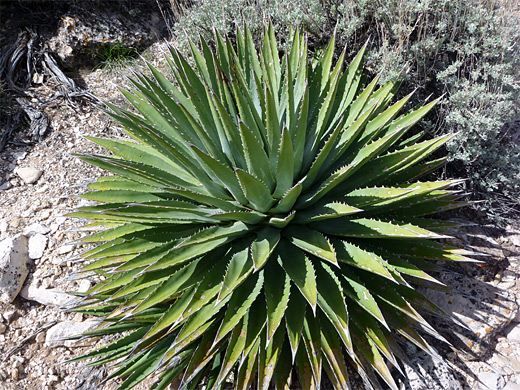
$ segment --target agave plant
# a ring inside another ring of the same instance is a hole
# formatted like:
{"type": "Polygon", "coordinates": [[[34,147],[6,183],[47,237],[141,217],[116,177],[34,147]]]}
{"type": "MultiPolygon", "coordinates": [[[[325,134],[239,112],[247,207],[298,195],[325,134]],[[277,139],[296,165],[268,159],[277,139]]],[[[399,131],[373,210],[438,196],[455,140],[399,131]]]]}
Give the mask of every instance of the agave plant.
{"type": "Polygon", "coordinates": [[[266,27],[258,51],[247,28],[236,32],[237,48],[217,34],[212,45],[201,39],[199,49],[192,43],[193,65],[174,48],[167,59],[176,80],[171,81],[149,64],[150,76],[137,74],[130,89],[121,91],[139,113],[109,105],[111,114],[132,140],[89,138],[114,154],[79,156],[85,161],[115,174],[99,178],[84,197],[100,204],[82,208],[73,215],[93,220],[88,227],[102,229],[83,240],[99,244],[83,255],[87,262],[83,270],[100,275],[100,282],[89,290],[77,311],[103,316],[103,324],[87,336],[117,334],[117,340],[77,359],[94,358],[90,364],[116,363],[112,377],[123,378],[121,389],[129,389],[150,375],[158,377],[152,388],[163,389],[173,382],[177,388],[195,388],[203,382],[207,389],[219,389],[231,381],[236,388],[318,389],[325,375],[336,390],[349,388],[348,363],[373,387],[398,389],[393,374],[399,372],[403,343],[410,342],[430,354],[437,355],[423,335],[442,338],[422,315],[445,315],[413,286],[446,287],[425,271],[438,271],[437,261],[467,261],[466,252],[433,240],[443,238],[453,224],[423,217],[465,205],[457,191],[449,190],[458,180],[417,182],[418,178],[444,164],[443,158],[427,162],[422,161],[448,140],[448,136],[420,141],[421,133],[406,137],[407,131],[433,107],[436,101],[400,114],[410,96],[391,104],[398,85],[392,81],[378,88],[378,78],[363,86],[363,48],[348,67],[344,67],[345,50],[334,62],[334,38],[316,59],[309,60],[306,37],[296,30],[286,53],[277,47],[272,27],[266,27]]]}

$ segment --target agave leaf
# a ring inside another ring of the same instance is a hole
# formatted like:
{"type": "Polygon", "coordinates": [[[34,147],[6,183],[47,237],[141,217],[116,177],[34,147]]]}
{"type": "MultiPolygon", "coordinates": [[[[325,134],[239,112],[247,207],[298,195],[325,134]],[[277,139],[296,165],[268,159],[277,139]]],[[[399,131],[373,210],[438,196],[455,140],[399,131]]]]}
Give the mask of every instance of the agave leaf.
{"type": "Polygon", "coordinates": [[[270,192],[274,190],[274,182],[270,167],[269,160],[262,144],[245,125],[242,121],[239,124],[239,128],[249,173],[262,181],[268,187],[270,192]]]}
{"type": "Polygon", "coordinates": [[[343,288],[343,292],[378,321],[386,328],[389,329],[381,311],[375,299],[368,288],[364,286],[361,280],[353,273],[342,273],[341,281],[343,288]]]}
{"type": "Polygon", "coordinates": [[[328,375],[337,389],[350,389],[347,372],[340,340],[333,326],[327,321],[320,321],[320,332],[321,336],[320,340],[321,350],[330,368],[333,375],[328,375]]]}
{"type": "Polygon", "coordinates": [[[290,390],[292,379],[292,364],[293,360],[291,357],[291,349],[287,340],[284,341],[275,369],[274,377],[276,389],[283,390],[290,390]]]}
{"type": "Polygon", "coordinates": [[[255,271],[261,269],[269,258],[275,249],[277,245],[280,240],[280,230],[269,226],[262,229],[257,233],[257,237],[253,242],[251,246],[251,252],[254,264],[255,271]]]}
{"type": "Polygon", "coordinates": [[[306,209],[297,213],[295,221],[298,222],[316,222],[329,219],[341,217],[364,211],[356,207],[349,206],[349,205],[337,202],[332,202],[317,206],[312,208],[306,209]]]}
{"type": "MultiPolygon", "coordinates": [[[[236,325],[232,332],[228,346],[222,363],[220,363],[220,370],[218,374],[218,377],[215,382],[215,386],[220,386],[226,378],[235,364],[239,359],[245,347],[246,335],[247,313],[242,322],[236,325]]],[[[208,386],[209,389],[209,383],[208,386]]]]}
{"type": "Polygon", "coordinates": [[[217,301],[221,300],[226,296],[234,291],[236,287],[244,281],[253,270],[253,266],[254,266],[252,257],[249,252],[249,248],[248,246],[238,251],[232,256],[227,268],[225,276],[221,285],[221,289],[218,296],[217,301]]]}
{"type": "Polygon", "coordinates": [[[290,278],[276,262],[270,262],[265,268],[265,278],[270,282],[264,285],[267,310],[267,342],[269,343],[283,318],[289,301],[290,285],[290,278]]]}
{"type": "Polygon", "coordinates": [[[279,198],[292,188],[293,184],[294,173],[293,170],[294,166],[293,157],[293,148],[291,139],[288,129],[284,128],[282,136],[277,164],[276,179],[277,184],[275,192],[274,192],[272,197],[279,198]]]}
{"type": "Polygon", "coordinates": [[[268,187],[262,182],[255,177],[245,171],[236,168],[235,172],[242,188],[251,206],[258,211],[263,213],[269,210],[275,202],[268,187]]]}
{"type": "Polygon", "coordinates": [[[385,222],[367,218],[361,218],[357,219],[352,219],[347,221],[343,220],[339,221],[338,219],[331,221],[317,223],[314,225],[316,229],[324,233],[348,237],[361,238],[376,238],[381,239],[402,238],[413,239],[436,238],[447,238],[445,237],[409,224],[400,224],[385,222]]]}
{"type": "Polygon", "coordinates": [[[236,288],[231,296],[227,310],[216,337],[215,343],[222,339],[226,334],[232,330],[245,314],[251,305],[259,295],[264,284],[264,271],[262,270],[248,278],[238,287],[236,288]]]}
{"type": "Polygon", "coordinates": [[[353,336],[357,342],[355,344],[362,355],[364,359],[366,359],[371,368],[373,367],[376,371],[392,390],[398,390],[399,388],[395,382],[387,366],[377,348],[372,340],[364,335],[356,326],[352,326],[353,336]]]}
{"type": "Polygon", "coordinates": [[[336,254],[334,248],[331,244],[325,237],[315,230],[302,226],[295,225],[284,229],[283,234],[291,243],[304,251],[331,263],[337,265],[336,254]]]}
{"type": "Polygon", "coordinates": [[[197,155],[203,162],[205,167],[220,181],[233,196],[236,200],[243,204],[247,204],[247,199],[244,195],[236,176],[231,168],[228,167],[212,157],[206,154],[202,151],[194,146],[191,147],[197,155]]]}
{"type": "Polygon", "coordinates": [[[264,332],[267,322],[267,314],[264,294],[260,293],[256,300],[252,303],[249,312],[246,333],[246,342],[240,365],[242,365],[249,354],[260,339],[260,335],[264,332]]]}
{"type": "Polygon", "coordinates": [[[269,224],[274,227],[282,229],[283,228],[287,226],[294,218],[296,214],[294,210],[287,215],[288,216],[282,217],[273,217],[269,219],[269,224]]]}
{"type": "Polygon", "coordinates": [[[259,355],[258,380],[258,389],[268,390],[274,371],[276,365],[281,354],[282,347],[284,342],[284,335],[283,328],[279,328],[267,344],[266,349],[262,345],[262,338],[261,341],[259,355]]]}
{"type": "Polygon", "coordinates": [[[319,388],[319,384],[315,383],[315,377],[304,345],[301,342],[299,348],[296,354],[296,358],[297,370],[300,381],[302,388],[310,390],[315,390],[319,388]]]}
{"type": "Polygon", "coordinates": [[[290,211],[296,202],[298,198],[302,191],[302,182],[300,181],[293,186],[282,198],[274,208],[270,209],[271,213],[284,213],[290,211]]]}
{"type": "Polygon", "coordinates": [[[236,388],[241,390],[245,390],[249,389],[251,385],[255,375],[257,369],[258,355],[260,342],[260,338],[258,338],[253,346],[247,354],[244,359],[239,369],[238,376],[236,383],[236,388]]]}
{"type": "Polygon", "coordinates": [[[293,282],[298,288],[313,310],[315,312],[317,300],[317,294],[315,274],[312,264],[302,251],[295,247],[285,242],[279,244],[279,248],[280,254],[277,260],[287,273],[293,282]]]}
{"type": "Polygon", "coordinates": [[[285,314],[285,321],[288,339],[292,355],[292,362],[294,363],[295,356],[298,349],[298,346],[303,325],[304,314],[306,309],[306,300],[300,292],[298,292],[296,286],[292,285],[289,299],[285,314]]]}
{"type": "Polygon", "coordinates": [[[393,282],[396,283],[393,277],[385,267],[376,254],[368,252],[346,241],[338,241],[334,241],[334,245],[337,251],[337,257],[340,262],[375,274],[384,277],[393,282]]]}

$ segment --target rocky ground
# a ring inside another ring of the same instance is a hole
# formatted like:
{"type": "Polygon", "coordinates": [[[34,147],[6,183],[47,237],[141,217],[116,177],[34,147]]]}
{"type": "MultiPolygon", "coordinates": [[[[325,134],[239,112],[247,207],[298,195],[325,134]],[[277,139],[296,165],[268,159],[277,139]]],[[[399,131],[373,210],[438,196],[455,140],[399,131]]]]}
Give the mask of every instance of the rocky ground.
{"type": "MultiPolygon", "coordinates": [[[[86,185],[102,174],[99,170],[80,161],[73,153],[101,153],[100,148],[86,140],[85,136],[120,137],[122,132],[98,107],[86,101],[59,101],[44,108],[50,122],[48,135],[33,145],[24,145],[22,141],[29,136],[20,130],[0,154],[0,273],[0,390],[116,389],[117,381],[102,382],[109,374],[105,368],[91,368],[78,363],[60,364],[65,360],[79,355],[94,345],[95,341],[64,341],[64,337],[84,331],[96,325],[96,321],[81,314],[69,313],[61,309],[73,301],[75,296],[64,293],[86,291],[94,281],[86,279],[74,280],[74,273],[80,269],[79,254],[87,248],[79,242],[83,221],[66,216],[74,208],[88,202],[76,196],[86,192],[86,185]],[[19,263],[12,275],[6,259],[19,263]]],[[[442,308],[455,314],[468,330],[440,324],[447,340],[466,351],[458,354],[439,344],[439,348],[447,358],[447,363],[433,362],[413,348],[409,349],[410,363],[405,369],[409,378],[401,387],[408,390],[461,389],[520,390],[520,315],[518,309],[520,302],[520,223],[505,229],[476,225],[467,228],[456,244],[487,254],[483,264],[458,266],[444,276],[444,282],[457,290],[453,295],[437,293],[430,297],[442,308]]],[[[109,70],[97,69],[81,73],[81,83],[98,97],[116,104],[124,104],[116,87],[126,83],[130,70],[118,67],[109,70]]],[[[160,55],[167,49],[165,43],[154,43],[142,55],[160,69],[165,67],[160,55]]],[[[58,80],[43,79],[32,88],[40,97],[51,96],[59,86],[58,80]]],[[[142,67],[142,59],[131,66],[142,67]]],[[[145,382],[139,389],[147,388],[145,382]]]]}

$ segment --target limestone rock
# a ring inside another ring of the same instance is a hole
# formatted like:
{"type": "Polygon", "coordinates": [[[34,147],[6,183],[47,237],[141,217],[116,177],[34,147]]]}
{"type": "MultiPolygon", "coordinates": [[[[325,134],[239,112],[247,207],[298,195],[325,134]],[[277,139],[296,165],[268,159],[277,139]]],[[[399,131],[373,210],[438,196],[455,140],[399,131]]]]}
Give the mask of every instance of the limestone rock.
{"type": "Polygon", "coordinates": [[[478,379],[480,380],[479,389],[484,390],[498,390],[502,389],[504,384],[504,380],[501,376],[494,372],[485,371],[478,374],[478,379]]]}
{"type": "Polygon", "coordinates": [[[447,293],[430,289],[425,289],[421,291],[430,301],[458,320],[459,324],[447,322],[434,318],[430,321],[436,324],[435,328],[444,330],[443,335],[451,342],[459,346],[461,342],[477,356],[484,356],[488,351],[494,337],[508,326],[516,316],[518,309],[513,292],[501,289],[491,284],[480,281],[472,277],[454,273],[445,273],[437,277],[440,281],[454,289],[452,293],[447,293]],[[463,325],[469,329],[463,329],[463,325]]]}
{"type": "Polygon", "coordinates": [[[161,28],[164,24],[158,12],[154,12],[153,6],[147,8],[146,18],[143,14],[133,16],[129,14],[123,16],[124,9],[113,9],[109,6],[105,9],[94,9],[84,8],[80,5],[72,6],[66,14],[62,16],[56,34],[48,40],[47,44],[50,50],[58,55],[65,66],[70,67],[93,59],[97,52],[101,56],[111,48],[120,46],[124,48],[141,49],[148,46],[165,34],[161,28]]]}
{"type": "Polygon", "coordinates": [[[520,324],[516,324],[510,331],[507,335],[507,340],[513,342],[520,343],[520,324]]]}
{"type": "Polygon", "coordinates": [[[0,242],[0,302],[11,303],[18,294],[29,272],[29,264],[30,260],[28,256],[27,239],[24,235],[17,235],[11,238],[8,238],[0,242]]]}
{"type": "Polygon", "coordinates": [[[404,381],[404,387],[400,386],[404,390],[462,390],[462,386],[454,376],[447,363],[443,361],[436,361],[429,355],[422,351],[417,351],[410,360],[410,364],[404,363],[406,378],[404,381]]]}
{"type": "Polygon", "coordinates": [[[38,233],[29,238],[28,243],[28,255],[30,259],[37,259],[41,258],[47,246],[48,238],[42,234],[38,233]]]}
{"type": "Polygon", "coordinates": [[[33,223],[25,228],[23,231],[23,234],[28,237],[30,237],[36,234],[40,234],[44,235],[50,232],[50,228],[43,224],[39,223],[33,223]]]}
{"type": "Polygon", "coordinates": [[[31,167],[25,167],[23,168],[16,168],[15,172],[24,182],[28,184],[32,184],[36,183],[43,173],[43,171],[39,169],[31,167]]]}
{"type": "Polygon", "coordinates": [[[67,321],[61,322],[55,325],[48,330],[46,334],[45,344],[48,346],[55,345],[62,345],[69,346],[75,342],[70,340],[64,340],[67,338],[73,336],[78,335],[87,331],[91,329],[100,323],[100,321],[91,319],[86,321],[81,322],[67,321]]]}
{"type": "Polygon", "coordinates": [[[70,244],[67,244],[62,246],[58,249],[58,253],[61,254],[65,254],[69,253],[74,249],[74,245],[70,244]]]}
{"type": "Polygon", "coordinates": [[[20,291],[20,295],[25,299],[35,301],[41,304],[48,306],[61,307],[66,305],[70,303],[76,299],[76,297],[72,295],[62,292],[50,289],[36,287],[31,284],[25,287],[20,291]]]}

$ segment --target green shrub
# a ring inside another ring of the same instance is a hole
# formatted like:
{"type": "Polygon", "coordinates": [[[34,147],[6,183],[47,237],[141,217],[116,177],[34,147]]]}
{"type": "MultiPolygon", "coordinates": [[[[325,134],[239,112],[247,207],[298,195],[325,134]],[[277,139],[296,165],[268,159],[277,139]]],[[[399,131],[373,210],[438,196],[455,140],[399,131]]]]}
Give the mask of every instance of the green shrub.
{"type": "Polygon", "coordinates": [[[181,49],[188,49],[186,36],[195,37],[199,34],[210,39],[213,27],[225,34],[232,34],[235,24],[248,23],[257,42],[265,19],[270,18],[278,35],[284,38],[292,26],[298,25],[309,34],[309,44],[312,51],[321,48],[337,29],[337,47],[347,46],[347,58],[352,58],[369,37],[368,68],[373,73],[382,72],[381,84],[401,74],[403,68],[408,68],[401,91],[405,94],[417,89],[413,102],[418,103],[430,95],[439,96],[446,93],[443,104],[435,109],[423,124],[423,130],[433,135],[440,133],[457,134],[447,145],[452,162],[450,173],[470,178],[468,184],[474,198],[486,200],[476,206],[499,220],[520,214],[520,177],[520,146],[505,142],[500,131],[504,122],[520,117],[519,94],[520,58],[517,54],[520,43],[520,10],[516,1],[460,0],[383,1],[370,0],[329,1],[297,0],[273,2],[265,0],[226,0],[219,2],[199,0],[179,20],[176,26],[177,43],[181,49]]]}
{"type": "Polygon", "coordinates": [[[139,115],[111,105],[112,114],[133,141],[90,138],[115,156],[86,155],[81,158],[116,175],[99,178],[84,197],[101,203],[72,213],[77,217],[92,219],[90,227],[106,229],[83,240],[99,244],[85,254],[85,271],[95,271],[102,279],[86,293],[86,301],[75,310],[104,317],[103,325],[88,336],[119,334],[119,339],[78,359],[94,358],[93,364],[117,363],[114,375],[124,379],[120,389],[130,388],[152,374],[160,376],[153,389],[163,389],[174,381],[180,388],[194,388],[203,382],[207,389],[217,389],[226,380],[233,380],[235,388],[248,389],[254,380],[257,388],[289,388],[291,381],[306,389],[318,388],[325,374],[336,389],[348,388],[347,362],[375,387],[399,389],[390,370],[404,354],[398,344],[407,340],[433,356],[438,356],[423,336],[440,337],[419,312],[445,315],[412,286],[446,287],[421,269],[436,270],[435,260],[466,261],[466,252],[435,241],[457,225],[422,217],[466,205],[458,191],[448,189],[461,181],[415,182],[417,178],[444,164],[445,159],[423,161],[452,136],[445,136],[423,141],[405,134],[435,105],[436,101],[401,114],[411,94],[393,104],[397,83],[389,82],[377,89],[377,77],[365,88],[363,80],[362,50],[344,70],[344,51],[333,65],[334,40],[315,58],[309,62],[306,37],[296,31],[281,60],[272,27],[264,33],[258,53],[248,30],[235,32],[238,49],[217,35],[214,41],[217,56],[203,40],[201,53],[193,46],[194,69],[175,48],[168,59],[177,87],[150,65],[151,77],[137,75],[132,91],[122,91],[139,115]]]}

